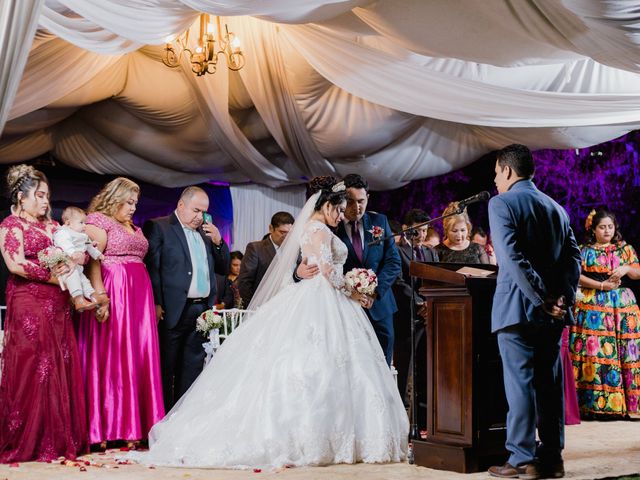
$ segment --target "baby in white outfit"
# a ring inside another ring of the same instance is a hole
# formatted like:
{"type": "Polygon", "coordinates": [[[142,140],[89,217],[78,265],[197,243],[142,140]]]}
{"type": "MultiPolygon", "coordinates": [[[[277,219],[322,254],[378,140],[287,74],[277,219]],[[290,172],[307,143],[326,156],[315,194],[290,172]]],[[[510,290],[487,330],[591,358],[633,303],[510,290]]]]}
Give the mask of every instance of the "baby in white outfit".
{"type": "Polygon", "coordinates": [[[86,214],[82,209],[72,206],[65,208],[62,214],[63,225],[57,229],[53,235],[54,245],[62,250],[71,260],[71,272],[58,278],[62,290],[67,289],[72,297],[76,310],[80,311],[95,308],[97,303],[93,295],[95,291],[90,282],[83,272],[84,255],[86,251],[94,259],[102,260],[104,256],[94,245],[85,232],[86,226],[86,214]]]}

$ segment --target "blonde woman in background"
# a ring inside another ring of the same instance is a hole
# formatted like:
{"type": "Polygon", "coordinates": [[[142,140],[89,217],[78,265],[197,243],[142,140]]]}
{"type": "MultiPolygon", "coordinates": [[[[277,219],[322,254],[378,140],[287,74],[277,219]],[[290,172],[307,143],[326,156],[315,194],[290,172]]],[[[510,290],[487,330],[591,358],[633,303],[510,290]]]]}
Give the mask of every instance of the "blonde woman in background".
{"type": "Polygon", "coordinates": [[[96,291],[95,295],[100,306],[95,312],[85,312],[80,316],[78,324],[78,341],[83,362],[83,373],[85,377],[90,442],[106,449],[106,441],[125,440],[130,448],[135,448],[140,440],[145,439],[151,427],[164,416],[158,335],[154,300],[150,279],[143,260],[149,245],[140,228],[135,226],[132,219],[140,194],[140,187],[129,179],[120,177],[109,182],[91,202],[87,219],[87,233],[104,255],[103,262],[91,261],[89,268],[89,277],[96,291]]]}
{"type": "MultiPolygon", "coordinates": [[[[472,227],[466,209],[462,213],[453,215],[443,219],[443,241],[435,247],[436,251],[441,262],[452,263],[481,264],[489,264],[490,262],[487,254],[483,247],[470,241],[470,234],[472,227]]],[[[444,210],[443,215],[447,215],[458,210],[458,203],[453,202],[444,210]]]]}

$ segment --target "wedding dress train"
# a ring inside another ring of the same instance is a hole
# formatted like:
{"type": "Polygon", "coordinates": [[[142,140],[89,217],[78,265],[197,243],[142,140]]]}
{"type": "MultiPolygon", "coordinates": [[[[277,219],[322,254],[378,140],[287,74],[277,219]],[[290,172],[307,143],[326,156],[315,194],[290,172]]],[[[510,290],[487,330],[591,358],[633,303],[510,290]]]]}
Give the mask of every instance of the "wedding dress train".
{"type": "Polygon", "coordinates": [[[364,462],[398,462],[406,459],[408,420],[403,404],[371,324],[359,304],[345,295],[342,268],[347,255],[347,248],[322,222],[308,221],[300,240],[303,256],[320,266],[321,274],[311,279],[287,285],[261,307],[227,339],[188,392],[167,416],[151,430],[149,452],[132,452],[129,458],[147,464],[192,467],[235,468],[260,468],[364,462]]]}

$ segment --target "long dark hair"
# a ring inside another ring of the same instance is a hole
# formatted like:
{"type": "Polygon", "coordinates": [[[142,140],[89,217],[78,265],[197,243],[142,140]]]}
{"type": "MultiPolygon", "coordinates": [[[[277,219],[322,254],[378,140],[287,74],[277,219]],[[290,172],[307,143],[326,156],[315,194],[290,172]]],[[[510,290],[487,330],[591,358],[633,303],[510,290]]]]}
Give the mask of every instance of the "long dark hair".
{"type": "Polygon", "coordinates": [[[346,190],[343,182],[332,176],[319,176],[314,178],[313,178],[309,184],[309,189],[312,195],[318,192],[321,192],[319,197],[314,207],[314,211],[319,211],[324,203],[328,202],[332,205],[339,205],[346,200],[346,190]]]}
{"type": "Polygon", "coordinates": [[[596,243],[595,229],[604,218],[611,218],[615,228],[615,233],[612,239],[611,243],[617,243],[622,241],[622,236],[619,230],[619,226],[615,216],[612,212],[605,208],[598,208],[593,214],[590,214],[585,225],[586,229],[585,242],[590,245],[592,245],[596,243]]]}

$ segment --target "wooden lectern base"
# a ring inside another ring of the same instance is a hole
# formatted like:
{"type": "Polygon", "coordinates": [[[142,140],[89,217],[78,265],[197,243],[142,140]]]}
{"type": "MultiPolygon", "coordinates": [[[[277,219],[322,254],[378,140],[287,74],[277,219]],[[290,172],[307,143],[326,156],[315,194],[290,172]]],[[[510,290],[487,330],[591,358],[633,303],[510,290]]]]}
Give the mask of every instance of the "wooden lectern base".
{"type": "Polygon", "coordinates": [[[432,442],[425,440],[417,440],[413,442],[413,449],[415,464],[429,468],[441,470],[452,471],[460,473],[472,473],[486,470],[493,465],[503,465],[506,461],[508,457],[503,448],[496,452],[479,455],[475,447],[469,447],[455,446],[432,442]]]}

